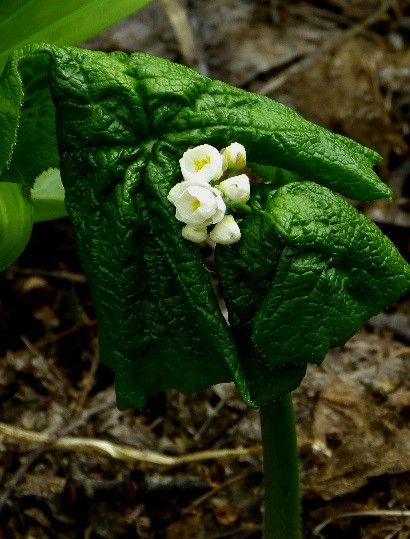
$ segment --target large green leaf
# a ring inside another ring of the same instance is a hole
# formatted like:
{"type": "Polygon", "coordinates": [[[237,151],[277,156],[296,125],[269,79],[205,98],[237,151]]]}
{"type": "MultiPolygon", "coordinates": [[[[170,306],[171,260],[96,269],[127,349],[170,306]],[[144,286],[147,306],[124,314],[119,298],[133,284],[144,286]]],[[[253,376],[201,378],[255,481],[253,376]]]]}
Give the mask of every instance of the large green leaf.
{"type": "MultiPolygon", "coordinates": [[[[189,69],[145,54],[102,53],[43,45],[28,47],[13,54],[0,81],[0,132],[4,134],[0,151],[1,179],[31,186],[41,170],[55,166],[56,152],[50,138],[56,137],[66,203],[77,237],[80,255],[90,284],[100,326],[101,359],[115,370],[119,407],[143,406],[149,394],[172,386],[186,393],[233,378],[247,404],[259,405],[292,389],[302,378],[308,361],[321,362],[325,348],[343,340],[338,336],[325,339],[319,354],[278,356],[269,336],[288,335],[287,324],[292,315],[286,312],[286,322],[274,314],[277,305],[287,304],[289,289],[300,289],[309,305],[312,268],[291,284],[288,280],[302,262],[328,274],[320,299],[326,309],[326,293],[335,293],[332,309],[339,299],[340,267],[332,265],[346,221],[354,221],[355,233],[364,235],[371,242],[374,259],[384,260],[370,290],[380,297],[367,306],[367,296],[357,300],[357,292],[343,313],[354,321],[343,322],[352,334],[360,320],[393,301],[409,287],[408,268],[388,240],[354,213],[349,213],[337,195],[327,196],[329,188],[349,197],[366,200],[392,195],[371,168],[379,157],[372,151],[308,122],[293,111],[269,99],[209,79],[189,69]],[[252,189],[251,212],[241,223],[242,238],[236,246],[218,248],[216,263],[228,305],[231,326],[225,324],[198,247],[184,240],[172,205],[167,199],[168,190],[181,180],[178,161],[186,149],[204,142],[221,148],[233,141],[244,143],[250,160],[267,182],[252,189]],[[283,187],[276,191],[272,179],[272,166],[291,172],[282,174],[283,187]],[[318,232],[311,244],[303,237],[317,226],[318,232]],[[45,135],[33,142],[32,128],[45,135]],[[291,233],[297,225],[302,230],[295,240],[291,233]],[[40,102],[45,103],[43,115],[36,112],[40,102]],[[322,253],[321,240],[329,251],[322,253]],[[305,201],[298,214],[299,200],[305,201]],[[52,119],[55,110],[56,132],[52,119]]],[[[360,279],[373,279],[369,261],[357,255],[358,246],[352,242],[351,281],[342,282],[356,290],[360,279]]],[[[302,311],[294,317],[301,322],[301,332],[310,343],[309,324],[302,323],[309,315],[302,311]]]]}

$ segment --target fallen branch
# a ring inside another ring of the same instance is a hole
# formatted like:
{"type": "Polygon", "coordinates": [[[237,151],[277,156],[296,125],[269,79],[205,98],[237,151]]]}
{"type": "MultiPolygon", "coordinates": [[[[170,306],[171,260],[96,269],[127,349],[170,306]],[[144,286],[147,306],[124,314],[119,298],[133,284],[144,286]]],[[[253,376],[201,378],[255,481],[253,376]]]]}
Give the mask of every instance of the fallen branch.
{"type": "Polygon", "coordinates": [[[138,449],[128,446],[111,442],[106,440],[102,440],[68,436],[59,438],[55,440],[48,434],[23,429],[0,422],[0,434],[14,441],[26,443],[31,443],[40,444],[44,443],[49,445],[49,449],[58,450],[84,452],[91,453],[97,451],[117,460],[132,462],[138,461],[165,466],[177,466],[183,464],[207,460],[222,459],[234,459],[252,454],[261,454],[262,450],[260,446],[244,448],[208,450],[177,456],[164,455],[155,451],[138,449]]]}

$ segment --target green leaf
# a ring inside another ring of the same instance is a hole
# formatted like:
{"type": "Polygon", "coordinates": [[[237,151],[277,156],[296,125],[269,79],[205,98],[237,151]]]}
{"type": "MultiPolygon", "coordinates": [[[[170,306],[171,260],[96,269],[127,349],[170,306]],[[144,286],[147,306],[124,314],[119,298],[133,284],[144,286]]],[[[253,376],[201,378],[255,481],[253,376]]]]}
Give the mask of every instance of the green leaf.
{"type": "Polygon", "coordinates": [[[274,187],[280,187],[289,183],[304,181],[303,176],[289,171],[282,168],[274,167],[267,165],[260,165],[252,163],[247,164],[255,175],[265,180],[274,187]]]}
{"type": "Polygon", "coordinates": [[[380,159],[377,153],[347,138],[333,134],[305,120],[293,110],[264,96],[248,93],[218,81],[210,81],[205,89],[199,85],[187,91],[195,105],[181,110],[170,123],[169,128],[172,132],[172,140],[183,147],[199,145],[205,138],[217,148],[226,144],[226,136],[230,141],[238,141],[246,147],[248,162],[264,167],[267,173],[266,180],[271,181],[271,167],[280,168],[299,175],[306,181],[314,181],[350,198],[360,200],[369,200],[392,197],[392,192],[377,176],[371,167],[380,159]]]}
{"type": "Polygon", "coordinates": [[[285,244],[272,226],[272,220],[266,212],[256,209],[261,204],[266,204],[262,192],[264,186],[258,186],[260,189],[253,189],[251,203],[255,210],[241,222],[241,240],[229,247],[216,246],[215,260],[223,296],[227,305],[231,331],[235,340],[242,368],[241,372],[236,373],[235,382],[244,384],[251,402],[259,406],[288,393],[298,386],[306,372],[306,362],[302,360],[299,364],[284,365],[280,360],[274,364],[257,349],[254,342],[252,323],[272,285],[278,263],[285,244]]]}
{"type": "Polygon", "coordinates": [[[374,224],[349,204],[326,188],[309,182],[290,184],[277,190],[266,203],[264,210],[256,210],[242,221],[242,241],[228,249],[217,248],[217,264],[234,334],[251,342],[254,348],[241,358],[246,373],[252,401],[261,405],[294,389],[299,385],[304,366],[308,363],[320,364],[330,348],[344,345],[349,338],[357,332],[361,324],[390,304],[410,288],[410,268],[393,245],[374,224]],[[261,373],[272,373],[268,384],[262,379],[261,373]],[[293,376],[289,373],[292,368],[296,370],[293,376]],[[255,370],[255,358],[259,364],[255,370]]]}
{"type": "Polygon", "coordinates": [[[156,201],[153,191],[175,182],[176,169],[170,162],[166,151],[157,146],[151,159],[145,152],[134,148],[121,148],[114,153],[106,148],[74,151],[63,156],[62,168],[66,181],[67,203],[77,235],[79,250],[93,295],[100,327],[100,354],[102,360],[116,371],[117,400],[120,407],[143,407],[147,395],[173,386],[188,393],[231,378],[225,361],[235,362],[235,349],[221,314],[197,249],[192,245],[186,245],[180,233],[180,226],[171,215],[172,211],[166,204],[156,201]]]}
{"type": "Polygon", "coordinates": [[[15,0],[11,1],[1,0],[0,5],[0,71],[4,66],[5,62],[13,50],[26,44],[40,42],[48,42],[58,45],[75,45],[92,37],[136,11],[152,0],[102,0],[67,0],[60,2],[53,0],[15,0]]]}
{"type": "Polygon", "coordinates": [[[280,358],[283,363],[299,363],[303,361],[320,364],[329,348],[343,345],[359,328],[361,324],[395,301],[399,296],[407,291],[410,283],[410,268],[390,241],[373,223],[345,201],[327,189],[311,183],[297,183],[280,188],[268,203],[266,209],[271,217],[275,231],[286,245],[276,269],[273,284],[254,320],[254,337],[256,345],[267,357],[280,358]]]}
{"type": "MultiPolygon", "coordinates": [[[[172,387],[188,393],[221,381],[234,380],[247,404],[257,405],[289,391],[301,381],[308,361],[319,361],[318,357],[292,355],[290,360],[277,357],[269,336],[285,334],[287,330],[274,312],[276,304],[286,304],[289,280],[299,259],[309,265],[318,248],[317,268],[333,262],[332,249],[338,249],[339,210],[365,232],[379,259],[387,259],[376,281],[384,288],[386,278],[392,293],[386,295],[383,289],[372,308],[364,308],[354,293],[350,306],[359,310],[349,328],[357,328],[358,319],[396,299],[409,286],[408,277],[389,282],[399,264],[397,254],[386,258],[387,248],[374,228],[368,229],[337,195],[326,199],[327,186],[344,195],[364,200],[390,196],[390,191],[371,170],[378,157],[374,152],[308,122],[291,110],[271,100],[211,80],[187,68],[145,54],[101,53],[71,48],[34,45],[13,54],[0,81],[0,131],[5,134],[0,150],[1,179],[31,186],[41,170],[56,166],[56,150],[50,139],[56,137],[66,204],[77,238],[80,255],[91,287],[100,327],[100,352],[102,361],[115,370],[119,407],[144,406],[148,394],[172,387]],[[251,212],[241,223],[243,234],[239,243],[216,254],[216,262],[229,309],[231,327],[223,318],[211,284],[210,274],[196,245],[183,240],[173,205],[166,199],[170,188],[180,181],[179,159],[188,147],[206,143],[222,148],[235,140],[245,145],[249,161],[266,171],[266,184],[252,187],[251,212]],[[293,240],[291,232],[298,223],[303,231],[321,230],[310,252],[308,242],[293,240]],[[285,169],[281,182],[287,185],[275,191],[270,176],[272,167],[285,169]],[[326,234],[334,237],[325,256],[318,246],[326,234]],[[306,206],[295,206],[295,217],[289,217],[297,192],[306,206]],[[284,303],[278,300],[280,289],[285,296],[284,303]],[[56,132],[51,119],[55,109],[56,132]],[[301,181],[287,184],[293,177],[301,181]]],[[[362,263],[356,253],[352,258],[353,289],[369,272],[369,262],[362,263]]],[[[310,284],[310,270],[297,285],[303,292],[310,284]]],[[[339,340],[329,337],[328,345],[339,340]]]]}
{"type": "Polygon", "coordinates": [[[30,194],[30,198],[33,208],[33,212],[34,222],[48,221],[67,216],[65,205],[65,195],[64,188],[62,184],[60,174],[58,169],[49,169],[41,174],[36,180],[33,188],[30,194]]]}
{"type": "Polygon", "coordinates": [[[36,56],[34,61],[25,60],[24,55],[15,54],[10,60],[0,79],[0,130],[2,137],[0,148],[0,168],[1,180],[18,183],[29,187],[33,186],[35,179],[45,170],[59,167],[55,122],[55,111],[49,90],[48,73],[49,57],[43,54],[36,56]]]}

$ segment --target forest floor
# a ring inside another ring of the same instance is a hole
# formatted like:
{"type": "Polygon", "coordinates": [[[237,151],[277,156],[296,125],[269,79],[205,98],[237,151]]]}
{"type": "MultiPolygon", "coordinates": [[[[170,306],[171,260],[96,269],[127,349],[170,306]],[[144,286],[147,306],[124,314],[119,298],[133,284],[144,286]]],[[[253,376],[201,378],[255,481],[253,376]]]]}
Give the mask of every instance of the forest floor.
{"type": "MultiPolygon", "coordinates": [[[[187,397],[173,391],[151,397],[146,410],[119,412],[115,404],[113,373],[98,361],[97,325],[88,288],[80,266],[69,221],[65,219],[36,225],[30,244],[18,261],[0,275],[0,539],[111,539],[158,538],[176,539],[261,538],[263,495],[260,428],[257,411],[246,409],[232,384],[223,384],[187,397]],[[185,457],[204,450],[213,451],[206,461],[200,453],[187,463],[185,457]]],[[[144,51],[194,67],[206,75],[279,100],[311,120],[377,150],[383,158],[377,172],[394,190],[396,199],[357,206],[376,223],[410,260],[410,7],[408,0],[328,0],[314,1],[214,0],[210,2],[157,0],[130,18],[83,46],[104,50],[144,51]]],[[[304,539],[408,539],[410,535],[410,297],[404,297],[393,307],[368,322],[342,349],[331,350],[321,368],[311,368],[294,396],[297,414],[303,503],[304,539]]]]}

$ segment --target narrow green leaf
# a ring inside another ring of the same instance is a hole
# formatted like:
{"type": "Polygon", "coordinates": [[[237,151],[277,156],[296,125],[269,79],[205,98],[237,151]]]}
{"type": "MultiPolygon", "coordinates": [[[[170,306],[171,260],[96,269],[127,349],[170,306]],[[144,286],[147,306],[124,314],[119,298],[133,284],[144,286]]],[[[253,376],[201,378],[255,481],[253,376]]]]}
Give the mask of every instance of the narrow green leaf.
{"type": "Polygon", "coordinates": [[[5,183],[0,183],[0,272],[16,260],[26,246],[31,236],[33,221],[33,214],[32,207],[27,197],[23,192],[23,187],[17,184],[5,183]]]}
{"type": "Polygon", "coordinates": [[[0,72],[12,50],[26,44],[39,42],[52,43],[56,45],[75,45],[90,38],[128,16],[150,2],[151,0],[93,0],[67,0],[60,2],[53,0],[0,0],[0,72]]]}

